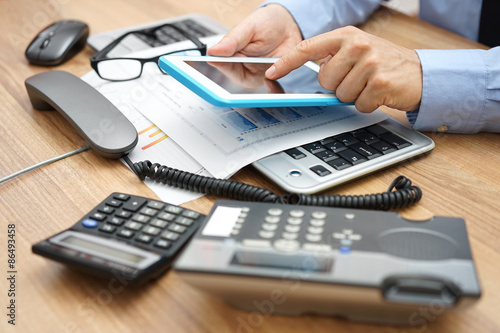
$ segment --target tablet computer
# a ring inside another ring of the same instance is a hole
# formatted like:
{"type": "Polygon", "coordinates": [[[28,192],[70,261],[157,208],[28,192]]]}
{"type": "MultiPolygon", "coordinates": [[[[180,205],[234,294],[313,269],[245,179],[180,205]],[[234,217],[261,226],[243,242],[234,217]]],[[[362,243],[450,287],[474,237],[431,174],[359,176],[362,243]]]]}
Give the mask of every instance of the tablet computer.
{"type": "Polygon", "coordinates": [[[274,81],[265,78],[265,71],[279,58],[227,57],[195,56],[167,56],[160,57],[159,63],[160,68],[207,101],[217,106],[232,107],[272,107],[295,106],[322,106],[347,104],[340,101],[333,91],[326,90],[318,83],[318,76],[319,66],[313,62],[309,62],[280,79],[274,81]]]}

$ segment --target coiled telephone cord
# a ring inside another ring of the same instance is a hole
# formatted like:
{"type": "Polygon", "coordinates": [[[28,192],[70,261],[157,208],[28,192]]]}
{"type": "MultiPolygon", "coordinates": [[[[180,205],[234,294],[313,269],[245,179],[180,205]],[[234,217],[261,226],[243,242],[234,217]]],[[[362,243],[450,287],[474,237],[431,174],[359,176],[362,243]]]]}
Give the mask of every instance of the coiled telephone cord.
{"type": "Polygon", "coordinates": [[[386,192],[367,195],[312,195],[291,193],[280,196],[267,189],[234,181],[198,175],[148,161],[149,160],[134,163],[126,155],[124,159],[135,174],[143,181],[147,176],[154,181],[175,187],[191,191],[224,198],[238,200],[301,205],[380,210],[402,209],[416,204],[422,198],[422,192],[420,188],[411,184],[410,180],[403,176],[398,176],[391,184],[386,192]]]}

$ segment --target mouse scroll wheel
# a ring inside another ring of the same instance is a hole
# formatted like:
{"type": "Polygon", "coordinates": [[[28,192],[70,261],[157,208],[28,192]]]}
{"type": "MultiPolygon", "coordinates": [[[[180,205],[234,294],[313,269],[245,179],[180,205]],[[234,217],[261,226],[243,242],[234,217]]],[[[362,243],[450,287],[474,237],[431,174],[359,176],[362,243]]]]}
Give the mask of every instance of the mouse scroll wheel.
{"type": "Polygon", "coordinates": [[[44,40],[40,46],[41,50],[42,49],[46,48],[49,43],[50,43],[50,38],[48,38],[44,40]]]}

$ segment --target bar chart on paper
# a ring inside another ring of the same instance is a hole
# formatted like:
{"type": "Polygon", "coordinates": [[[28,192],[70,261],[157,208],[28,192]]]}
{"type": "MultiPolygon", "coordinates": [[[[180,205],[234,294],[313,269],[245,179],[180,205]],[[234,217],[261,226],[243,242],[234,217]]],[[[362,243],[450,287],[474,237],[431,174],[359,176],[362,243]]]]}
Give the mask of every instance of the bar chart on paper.
{"type": "Polygon", "coordinates": [[[169,137],[168,136],[160,130],[157,126],[153,124],[141,130],[138,130],[138,133],[139,137],[144,136],[148,136],[146,137],[152,140],[152,141],[141,147],[142,151],[152,147],[157,144],[158,144],[169,137]]]}

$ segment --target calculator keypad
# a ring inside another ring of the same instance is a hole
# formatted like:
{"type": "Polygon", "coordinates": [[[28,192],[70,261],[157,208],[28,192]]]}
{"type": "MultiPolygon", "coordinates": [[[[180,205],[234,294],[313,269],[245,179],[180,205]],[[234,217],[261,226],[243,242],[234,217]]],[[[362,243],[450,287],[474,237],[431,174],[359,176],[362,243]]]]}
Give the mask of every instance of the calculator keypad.
{"type": "Polygon", "coordinates": [[[198,227],[204,215],[181,207],[150,199],[121,193],[113,193],[78,223],[74,228],[106,237],[114,237],[142,248],[153,249],[160,252],[171,249],[173,244],[181,240],[186,241],[198,227]]]}

